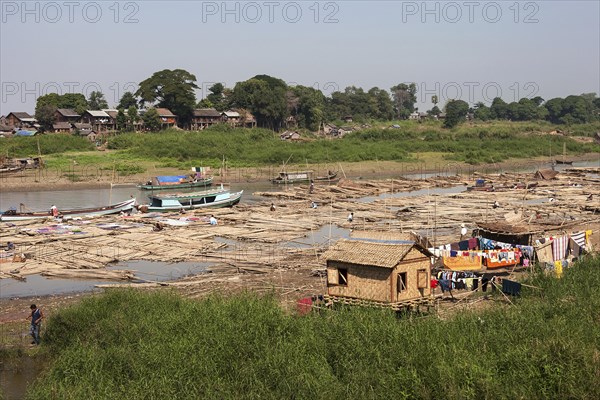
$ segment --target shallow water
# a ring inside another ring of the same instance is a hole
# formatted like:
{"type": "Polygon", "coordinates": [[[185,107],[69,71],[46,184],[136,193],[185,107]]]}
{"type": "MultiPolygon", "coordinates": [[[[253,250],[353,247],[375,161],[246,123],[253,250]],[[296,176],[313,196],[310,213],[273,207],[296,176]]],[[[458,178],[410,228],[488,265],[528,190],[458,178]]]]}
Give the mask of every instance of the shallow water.
{"type": "MultiPolygon", "coordinates": [[[[116,281],[101,280],[63,279],[47,278],[40,275],[28,275],[25,282],[23,282],[13,279],[6,279],[0,280],[0,298],[4,299],[7,298],[41,296],[55,294],[64,294],[96,290],[94,285],[111,283],[116,281]]],[[[187,276],[194,275],[206,272],[211,263],[187,262],[175,263],[171,264],[162,262],[142,261],[130,261],[113,265],[106,268],[109,270],[129,270],[134,271],[136,276],[144,280],[153,281],[164,281],[173,280],[187,276]]]]}

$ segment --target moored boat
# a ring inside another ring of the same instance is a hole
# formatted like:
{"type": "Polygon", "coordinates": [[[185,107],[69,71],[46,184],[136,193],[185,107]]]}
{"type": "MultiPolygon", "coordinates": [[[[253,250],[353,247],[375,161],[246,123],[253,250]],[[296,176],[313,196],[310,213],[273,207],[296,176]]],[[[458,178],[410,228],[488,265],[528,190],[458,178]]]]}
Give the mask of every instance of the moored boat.
{"type": "Polygon", "coordinates": [[[176,189],[183,189],[199,187],[204,187],[212,185],[213,177],[195,177],[187,175],[178,175],[176,176],[157,176],[153,178],[145,184],[139,185],[138,187],[143,190],[163,190],[167,189],[171,190],[176,189]]]}
{"type": "MultiPolygon", "coordinates": [[[[104,207],[71,209],[64,210],[58,209],[63,218],[68,219],[78,217],[98,216],[114,214],[129,211],[134,207],[136,201],[135,197],[131,199],[115,204],[104,207]]],[[[0,215],[0,221],[17,221],[52,218],[50,211],[39,211],[23,212],[12,209],[4,212],[0,215]]]]}
{"type": "Polygon", "coordinates": [[[163,212],[189,210],[203,208],[211,208],[230,207],[240,202],[243,191],[233,193],[228,190],[222,188],[198,192],[157,195],[148,196],[151,201],[149,205],[140,207],[140,210],[147,212],[163,212]]]}
{"type": "Polygon", "coordinates": [[[313,172],[311,171],[285,172],[281,171],[276,178],[271,179],[271,182],[275,184],[289,184],[300,183],[321,182],[327,182],[336,181],[337,172],[330,172],[325,176],[321,176],[313,177],[313,172]]]}
{"type": "Polygon", "coordinates": [[[555,159],[554,162],[555,164],[572,165],[573,163],[573,161],[563,160],[555,159]]]}

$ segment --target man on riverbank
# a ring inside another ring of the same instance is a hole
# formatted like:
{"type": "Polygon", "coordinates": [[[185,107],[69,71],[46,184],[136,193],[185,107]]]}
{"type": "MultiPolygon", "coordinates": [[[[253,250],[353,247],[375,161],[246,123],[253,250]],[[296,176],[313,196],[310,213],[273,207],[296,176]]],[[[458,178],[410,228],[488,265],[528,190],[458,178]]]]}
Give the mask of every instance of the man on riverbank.
{"type": "Polygon", "coordinates": [[[33,338],[32,345],[40,345],[40,334],[41,322],[43,318],[43,312],[34,304],[30,305],[31,313],[29,318],[31,321],[30,329],[30,333],[33,338]]]}

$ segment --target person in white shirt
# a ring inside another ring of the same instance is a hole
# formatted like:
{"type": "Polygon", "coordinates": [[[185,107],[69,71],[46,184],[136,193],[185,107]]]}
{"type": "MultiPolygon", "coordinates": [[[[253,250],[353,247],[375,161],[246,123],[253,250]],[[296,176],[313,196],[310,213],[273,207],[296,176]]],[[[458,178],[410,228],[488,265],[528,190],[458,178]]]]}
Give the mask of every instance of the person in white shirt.
{"type": "Polygon", "coordinates": [[[210,225],[213,225],[214,226],[218,224],[217,219],[213,216],[215,215],[211,215],[209,221],[210,225]]]}
{"type": "Polygon", "coordinates": [[[352,212],[348,215],[347,220],[348,222],[352,222],[353,220],[353,212],[352,212]]]}

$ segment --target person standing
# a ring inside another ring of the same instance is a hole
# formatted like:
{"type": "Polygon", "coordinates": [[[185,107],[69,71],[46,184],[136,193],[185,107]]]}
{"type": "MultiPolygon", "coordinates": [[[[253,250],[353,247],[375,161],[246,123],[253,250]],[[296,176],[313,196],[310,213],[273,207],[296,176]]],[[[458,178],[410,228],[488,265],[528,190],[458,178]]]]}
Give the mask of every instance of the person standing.
{"type": "Polygon", "coordinates": [[[349,222],[352,222],[353,220],[353,212],[350,212],[350,213],[347,218],[348,223],[349,222]]]}
{"type": "Polygon", "coordinates": [[[464,223],[463,223],[459,226],[461,226],[461,229],[460,234],[461,232],[460,240],[462,241],[466,236],[468,231],[464,223]]]}
{"type": "Polygon", "coordinates": [[[30,309],[31,309],[31,313],[29,318],[31,321],[30,329],[30,333],[33,338],[31,344],[40,345],[40,334],[41,322],[43,318],[43,313],[40,308],[38,308],[35,304],[31,304],[30,309]]]}

